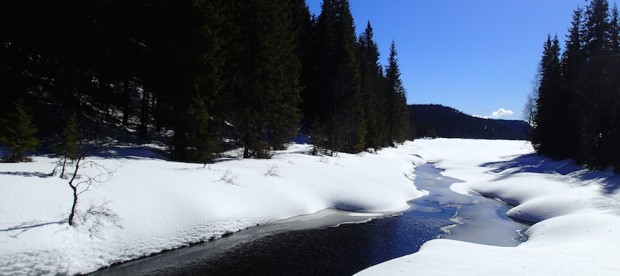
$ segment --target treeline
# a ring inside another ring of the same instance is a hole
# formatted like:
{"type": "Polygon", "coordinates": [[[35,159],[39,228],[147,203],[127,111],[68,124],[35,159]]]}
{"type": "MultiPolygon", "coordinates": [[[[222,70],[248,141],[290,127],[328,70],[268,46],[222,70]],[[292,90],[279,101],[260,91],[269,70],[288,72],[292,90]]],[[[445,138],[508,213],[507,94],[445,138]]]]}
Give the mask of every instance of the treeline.
{"type": "Polygon", "coordinates": [[[57,124],[59,130],[66,119],[76,113],[89,123],[89,130],[95,138],[103,125],[113,125],[119,133],[126,128],[137,129],[137,135],[144,138],[173,129],[169,143],[171,157],[176,160],[208,162],[219,152],[231,148],[244,147],[244,157],[268,158],[272,150],[281,148],[299,133],[309,134],[314,143],[327,153],[342,152],[358,152],[366,148],[381,148],[411,137],[404,89],[401,82],[396,50],[393,43],[386,68],[379,63],[379,54],[370,22],[362,35],[357,36],[348,0],[324,0],[319,17],[311,15],[304,0],[184,0],[180,1],[144,0],[116,1],[93,0],[89,1],[12,1],[1,10],[0,74],[2,90],[1,113],[6,113],[20,100],[31,106],[42,103],[55,107],[57,111],[35,109],[37,117],[50,121],[62,117],[57,124]]]}
{"type": "Polygon", "coordinates": [[[604,169],[611,166],[620,171],[620,20],[616,4],[610,9],[607,0],[591,0],[585,9],[578,9],[574,11],[571,27],[562,52],[557,36],[547,38],[541,60],[536,102],[532,111],[535,128],[532,138],[533,145],[538,153],[557,159],[572,158],[578,163],[593,169],[604,169]]]}
{"type": "Polygon", "coordinates": [[[414,105],[409,105],[409,111],[412,121],[416,128],[416,138],[432,137],[480,139],[527,140],[531,131],[531,127],[525,121],[511,120],[500,120],[480,118],[468,115],[460,111],[453,108],[440,105],[430,104],[418,104],[414,105]]]}

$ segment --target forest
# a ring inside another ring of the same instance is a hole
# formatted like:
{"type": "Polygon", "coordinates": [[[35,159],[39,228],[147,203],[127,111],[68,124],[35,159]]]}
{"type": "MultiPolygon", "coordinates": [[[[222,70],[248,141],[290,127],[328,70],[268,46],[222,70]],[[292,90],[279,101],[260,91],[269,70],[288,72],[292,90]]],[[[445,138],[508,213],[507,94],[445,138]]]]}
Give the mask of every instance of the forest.
{"type": "Polygon", "coordinates": [[[410,120],[416,129],[415,138],[433,137],[475,139],[491,139],[514,140],[527,140],[532,131],[532,127],[524,121],[520,120],[506,120],[482,118],[471,116],[453,108],[435,104],[415,104],[408,106],[410,115],[410,120]]]}
{"type": "Polygon", "coordinates": [[[538,153],[556,159],[571,159],[591,169],[604,169],[612,167],[620,171],[620,19],[617,6],[610,7],[607,0],[591,0],[584,9],[577,8],[574,12],[571,26],[562,51],[558,37],[549,35],[544,45],[535,95],[531,96],[527,111],[535,128],[532,137],[532,144],[538,153]]]}
{"type": "Polygon", "coordinates": [[[382,66],[370,21],[362,34],[357,36],[348,0],[324,0],[319,16],[311,14],[304,0],[257,0],[237,1],[217,0],[147,1],[143,0],[117,1],[94,0],[61,2],[43,1],[14,1],[1,10],[0,78],[3,99],[0,103],[0,143],[8,145],[12,153],[8,161],[25,161],[27,151],[53,149],[68,136],[77,141],[128,136],[141,142],[164,140],[172,160],[209,163],[222,152],[234,148],[243,148],[243,158],[269,158],[274,150],[280,149],[298,135],[308,136],[321,152],[332,155],[338,152],[354,153],[370,148],[379,149],[413,137],[413,127],[409,123],[404,89],[400,76],[396,46],[393,42],[386,66],[382,66]]]}

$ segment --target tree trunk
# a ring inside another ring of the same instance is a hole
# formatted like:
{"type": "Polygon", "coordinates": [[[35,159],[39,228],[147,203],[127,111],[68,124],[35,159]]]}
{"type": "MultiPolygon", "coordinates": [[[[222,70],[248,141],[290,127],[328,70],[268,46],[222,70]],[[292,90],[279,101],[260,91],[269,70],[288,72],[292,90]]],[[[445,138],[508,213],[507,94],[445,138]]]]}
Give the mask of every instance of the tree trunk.
{"type": "Polygon", "coordinates": [[[61,172],[59,177],[64,179],[65,170],[67,161],[67,157],[64,157],[63,159],[61,172]]]}
{"type": "Polygon", "coordinates": [[[73,192],[73,201],[71,211],[68,220],[68,222],[70,226],[74,226],[74,221],[76,210],[78,198],[77,185],[73,183],[76,178],[79,169],[79,165],[81,158],[77,158],[76,165],[73,176],[69,182],[69,185],[73,192]]]}

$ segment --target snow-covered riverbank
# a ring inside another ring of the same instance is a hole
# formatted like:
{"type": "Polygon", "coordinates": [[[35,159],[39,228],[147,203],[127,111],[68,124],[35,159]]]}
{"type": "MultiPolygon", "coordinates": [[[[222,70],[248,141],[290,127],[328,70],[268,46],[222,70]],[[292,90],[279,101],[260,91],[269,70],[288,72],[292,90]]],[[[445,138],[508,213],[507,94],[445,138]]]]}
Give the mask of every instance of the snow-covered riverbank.
{"type": "MultiPolygon", "coordinates": [[[[616,258],[620,250],[619,177],[609,172],[590,173],[564,161],[551,161],[532,154],[531,145],[522,141],[505,141],[437,139],[408,142],[396,149],[385,149],[376,154],[340,155],[336,158],[305,155],[308,146],[296,145],[268,160],[230,160],[207,166],[173,162],[137,156],[91,159],[113,171],[112,178],[94,186],[79,198],[79,227],[68,227],[66,220],[71,203],[71,193],[66,180],[46,175],[54,168],[54,159],[37,156],[34,163],[0,164],[0,275],[29,274],[85,273],[115,263],[217,237],[249,227],[328,208],[369,212],[389,212],[408,207],[406,201],[425,195],[411,184],[413,162],[422,162],[418,155],[444,169],[443,174],[466,181],[452,186],[453,190],[463,193],[474,191],[498,198],[517,206],[508,212],[510,216],[536,223],[529,229],[530,240],[514,248],[488,246],[441,239],[427,242],[420,252],[370,268],[362,274],[478,274],[580,274],[615,274],[620,268],[616,258]]],[[[92,176],[97,174],[96,168],[86,168],[83,172],[92,176]]]]}
{"type": "MultiPolygon", "coordinates": [[[[206,166],[132,156],[113,158],[89,158],[113,172],[109,180],[106,175],[79,198],[78,227],[71,227],[65,222],[71,206],[71,191],[66,180],[46,175],[52,171],[55,160],[45,157],[35,157],[35,163],[0,164],[0,275],[29,274],[86,273],[111,264],[210,239],[253,226],[303,214],[310,214],[328,208],[365,212],[391,212],[408,208],[407,201],[425,195],[411,184],[413,163],[421,160],[412,154],[416,144],[408,143],[396,149],[385,149],[376,154],[363,153],[356,155],[340,154],[336,157],[311,156],[303,153],[308,151],[309,145],[295,145],[270,160],[229,160],[206,166]]],[[[101,173],[97,168],[85,167],[82,171],[85,175],[94,176],[101,173]]]]}
{"type": "Polygon", "coordinates": [[[508,212],[509,216],[535,223],[527,232],[530,240],[514,248],[488,246],[443,239],[428,241],[418,253],[389,261],[361,272],[360,275],[516,275],[617,275],[620,265],[617,259],[620,246],[620,178],[610,172],[588,172],[567,161],[554,161],[534,155],[530,146],[526,142],[461,140],[455,139],[417,140],[415,153],[428,160],[438,161],[436,166],[445,169],[444,175],[460,179],[466,182],[452,185],[454,191],[466,193],[471,191],[498,198],[516,206],[508,212]]]}

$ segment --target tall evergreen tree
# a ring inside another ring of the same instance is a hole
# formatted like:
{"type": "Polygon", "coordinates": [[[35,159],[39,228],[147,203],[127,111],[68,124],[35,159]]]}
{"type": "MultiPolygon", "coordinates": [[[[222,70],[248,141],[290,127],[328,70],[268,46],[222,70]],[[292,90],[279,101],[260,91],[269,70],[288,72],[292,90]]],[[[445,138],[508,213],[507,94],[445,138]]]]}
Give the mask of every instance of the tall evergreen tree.
{"type": "Polygon", "coordinates": [[[361,82],[360,89],[363,101],[365,118],[367,133],[365,142],[366,147],[375,148],[379,148],[383,146],[385,130],[385,91],[383,71],[379,62],[379,50],[374,38],[373,30],[369,21],[365,30],[360,36],[358,40],[358,57],[360,68],[360,72],[361,82]]]}
{"type": "Polygon", "coordinates": [[[387,140],[390,146],[394,146],[394,142],[401,142],[405,140],[406,136],[405,132],[407,124],[409,124],[408,118],[409,118],[407,109],[405,91],[400,76],[400,71],[398,63],[396,47],[393,41],[390,48],[390,53],[386,70],[387,90],[386,100],[387,120],[387,140]]]}
{"type": "Polygon", "coordinates": [[[240,143],[244,148],[244,157],[269,158],[269,149],[279,149],[295,135],[299,126],[300,76],[301,68],[299,48],[299,37],[293,17],[293,2],[281,0],[277,1],[255,0],[248,3],[232,4],[235,13],[233,23],[238,33],[238,38],[233,39],[231,53],[235,56],[232,61],[235,64],[228,68],[230,74],[227,89],[230,122],[236,129],[236,135],[240,143]]]}
{"type": "Polygon", "coordinates": [[[611,164],[616,171],[620,172],[620,15],[616,3],[614,3],[611,13],[610,29],[611,63],[610,75],[611,87],[610,91],[611,95],[611,118],[608,119],[611,120],[610,140],[611,146],[611,164]]]}
{"type": "Polygon", "coordinates": [[[582,103],[583,111],[583,117],[581,147],[587,165],[596,169],[602,169],[610,163],[612,149],[615,142],[611,134],[611,120],[613,112],[610,104],[612,101],[610,67],[611,50],[609,14],[609,6],[607,0],[592,0],[586,8],[583,34],[584,38],[584,51],[586,59],[584,70],[584,91],[587,96],[582,103]]]}
{"type": "Polygon", "coordinates": [[[559,97],[562,86],[560,59],[560,51],[559,42],[556,35],[553,39],[549,35],[544,45],[544,49],[539,71],[539,79],[536,114],[535,119],[536,128],[532,137],[532,143],[537,152],[556,158],[560,156],[560,148],[556,141],[563,139],[559,130],[560,118],[561,114],[557,113],[558,109],[554,101],[559,97]]]}
{"type": "Polygon", "coordinates": [[[572,23],[566,43],[565,50],[562,55],[561,64],[562,75],[564,84],[561,97],[557,97],[555,105],[558,109],[556,116],[563,117],[558,119],[560,135],[564,138],[557,141],[560,150],[557,158],[573,158],[578,161],[582,159],[580,151],[581,127],[583,124],[580,119],[581,107],[580,103],[584,101],[583,78],[582,80],[584,61],[585,63],[582,45],[582,9],[575,9],[573,16],[572,23]]]}
{"type": "Polygon", "coordinates": [[[317,83],[315,94],[320,101],[317,113],[317,119],[313,133],[315,141],[321,147],[334,151],[357,152],[363,150],[366,132],[363,106],[360,91],[360,77],[357,57],[355,52],[356,40],[355,30],[348,0],[323,0],[322,9],[317,24],[317,32],[318,48],[321,55],[317,71],[317,83]]]}

